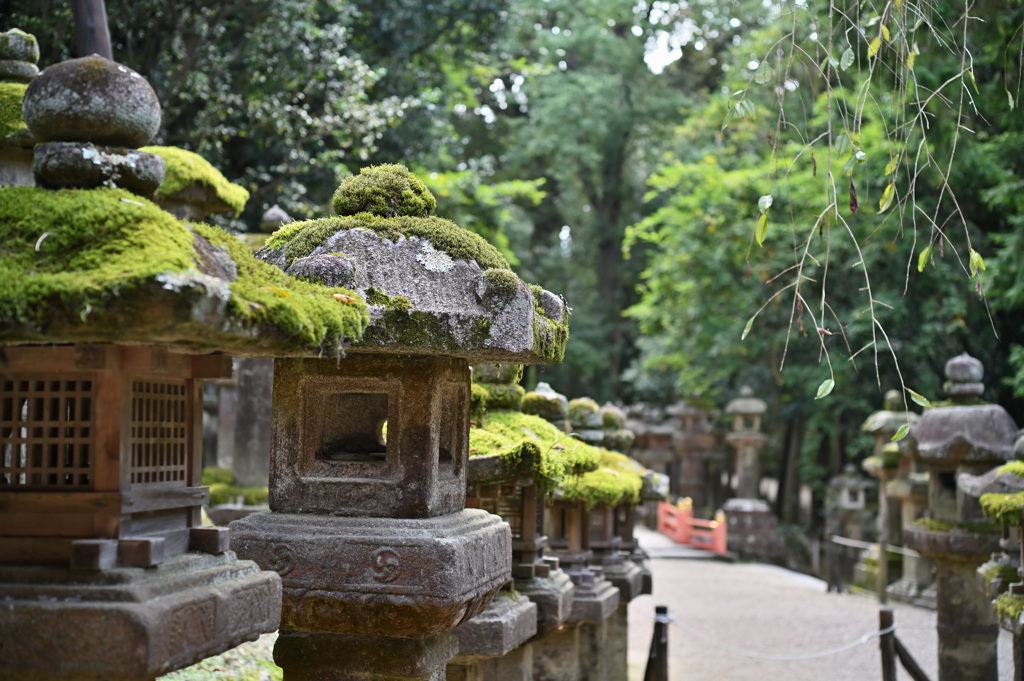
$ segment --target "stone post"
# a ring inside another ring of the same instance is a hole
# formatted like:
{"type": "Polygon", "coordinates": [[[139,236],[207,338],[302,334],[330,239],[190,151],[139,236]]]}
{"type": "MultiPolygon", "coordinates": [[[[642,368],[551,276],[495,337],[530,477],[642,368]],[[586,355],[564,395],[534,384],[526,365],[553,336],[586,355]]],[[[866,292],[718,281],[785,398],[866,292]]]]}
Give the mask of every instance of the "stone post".
{"type": "Polygon", "coordinates": [[[734,399],[728,403],[725,412],[732,415],[732,430],[727,436],[727,441],[736,451],[736,455],[734,468],[736,477],[735,492],[737,498],[759,499],[759,485],[760,475],[757,451],[767,440],[760,428],[761,415],[767,410],[765,402],[755,397],[751,388],[744,386],[740,392],[740,397],[734,399]]]}
{"type": "Polygon", "coordinates": [[[234,452],[232,467],[236,483],[244,486],[261,487],[267,484],[269,479],[272,400],[274,369],[273,361],[255,358],[239,358],[234,363],[237,386],[234,429],[234,452]]]}
{"type": "Polygon", "coordinates": [[[904,544],[933,559],[936,564],[937,622],[939,641],[939,681],[994,681],[998,678],[997,649],[998,623],[984,592],[979,586],[975,573],[979,565],[999,548],[999,533],[994,525],[987,531],[978,500],[962,491],[956,483],[961,473],[980,474],[1012,458],[1017,426],[1002,407],[981,402],[983,370],[981,362],[965,353],[946,363],[946,391],[952,405],[928,409],[911,431],[907,448],[913,456],[927,464],[929,473],[928,518],[904,529],[904,544]]]}

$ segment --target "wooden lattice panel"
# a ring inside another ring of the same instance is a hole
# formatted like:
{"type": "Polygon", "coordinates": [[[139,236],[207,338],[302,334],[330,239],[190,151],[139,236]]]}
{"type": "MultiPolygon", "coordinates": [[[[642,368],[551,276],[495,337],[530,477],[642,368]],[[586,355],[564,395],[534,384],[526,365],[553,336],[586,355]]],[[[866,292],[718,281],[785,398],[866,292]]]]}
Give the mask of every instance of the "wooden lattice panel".
{"type": "Polygon", "coordinates": [[[93,440],[95,429],[93,407],[95,392],[93,381],[85,375],[62,374],[59,380],[52,375],[11,375],[0,378],[0,489],[40,490],[57,488],[80,491],[92,489],[94,482],[94,451],[93,440]]]}
{"type": "Polygon", "coordinates": [[[522,490],[514,485],[482,485],[477,488],[479,503],[478,507],[500,517],[509,524],[513,539],[522,539],[522,490]]]}
{"type": "Polygon", "coordinates": [[[131,481],[132,485],[157,485],[186,486],[187,476],[186,381],[163,379],[159,380],[136,380],[132,382],[131,409],[131,444],[132,458],[131,481]]]}

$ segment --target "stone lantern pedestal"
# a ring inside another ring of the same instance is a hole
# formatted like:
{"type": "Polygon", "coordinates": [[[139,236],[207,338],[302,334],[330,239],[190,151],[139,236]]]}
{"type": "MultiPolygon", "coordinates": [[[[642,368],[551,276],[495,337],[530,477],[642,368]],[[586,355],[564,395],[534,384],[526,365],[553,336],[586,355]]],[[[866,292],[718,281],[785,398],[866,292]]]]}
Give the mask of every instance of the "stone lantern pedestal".
{"type": "Polygon", "coordinates": [[[963,354],[946,363],[947,391],[953,405],[928,409],[911,431],[908,448],[912,455],[926,464],[929,472],[928,504],[930,517],[904,529],[904,544],[936,561],[937,625],[939,640],[939,681],[995,681],[998,677],[996,649],[999,626],[986,595],[977,583],[976,570],[992,553],[998,551],[1000,536],[996,527],[985,531],[986,520],[977,499],[959,489],[956,478],[963,473],[978,475],[1013,458],[1013,447],[1018,430],[1010,416],[999,406],[981,403],[983,368],[978,360],[963,354]]]}

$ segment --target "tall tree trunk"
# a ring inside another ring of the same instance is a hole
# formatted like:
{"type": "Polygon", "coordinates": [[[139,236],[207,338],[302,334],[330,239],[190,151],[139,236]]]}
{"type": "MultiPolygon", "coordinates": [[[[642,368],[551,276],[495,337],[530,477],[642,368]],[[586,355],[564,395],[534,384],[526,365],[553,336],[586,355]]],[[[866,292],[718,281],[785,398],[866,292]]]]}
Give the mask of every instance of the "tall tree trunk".
{"type": "Polygon", "coordinates": [[[75,28],[76,48],[79,57],[97,54],[108,59],[113,59],[111,46],[111,42],[104,0],[70,0],[75,28]]]}
{"type": "Polygon", "coordinates": [[[800,499],[800,482],[799,467],[805,427],[805,418],[798,414],[793,416],[793,431],[786,456],[785,479],[785,493],[783,497],[781,522],[785,524],[795,524],[799,523],[800,499]]]}

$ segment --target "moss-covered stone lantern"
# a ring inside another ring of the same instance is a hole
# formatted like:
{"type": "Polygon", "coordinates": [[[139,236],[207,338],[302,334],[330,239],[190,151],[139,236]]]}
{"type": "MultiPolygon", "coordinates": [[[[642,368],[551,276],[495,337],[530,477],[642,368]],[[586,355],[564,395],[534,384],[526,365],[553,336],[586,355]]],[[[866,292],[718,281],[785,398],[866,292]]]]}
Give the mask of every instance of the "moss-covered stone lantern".
{"type": "Polygon", "coordinates": [[[27,186],[0,187],[0,234],[6,254],[0,260],[0,594],[0,641],[17,644],[0,646],[0,677],[7,679],[151,679],[278,628],[281,580],[229,551],[228,531],[201,525],[201,505],[209,499],[201,480],[201,380],[230,373],[230,355],[333,355],[367,323],[365,304],[350,291],[295,281],[257,260],[237,239],[214,227],[183,223],[142,196],[118,187],[120,178],[144,194],[149,186],[118,165],[131,155],[123,150],[103,151],[94,141],[143,143],[149,138],[109,109],[118,100],[149,102],[140,118],[159,122],[159,108],[144,80],[126,67],[94,57],[61,63],[42,72],[29,87],[24,100],[25,118],[37,139],[67,139],[58,155],[79,170],[84,161],[96,167],[64,174],[62,163],[41,167],[46,186],[64,187],[59,191],[27,186]],[[350,304],[340,304],[335,295],[351,297],[350,304]]]}
{"type": "Polygon", "coordinates": [[[33,148],[35,141],[22,117],[22,104],[28,84],[38,73],[39,50],[35,37],[18,29],[14,28],[0,34],[0,185],[34,185],[32,173],[33,148]]]}
{"type": "Polygon", "coordinates": [[[945,367],[949,404],[926,410],[908,436],[908,452],[929,467],[928,517],[904,529],[904,544],[936,561],[937,625],[939,640],[939,679],[943,681],[962,680],[994,681],[998,676],[996,652],[998,625],[989,602],[976,580],[975,571],[980,564],[999,548],[1000,532],[984,517],[978,499],[958,488],[957,477],[962,474],[981,474],[1013,458],[1017,428],[1009,414],[1001,406],[981,402],[983,369],[979,361],[965,353],[948,361],[945,367]]]}
{"type": "Polygon", "coordinates": [[[243,187],[227,180],[224,175],[199,154],[181,148],[164,146],[146,146],[139,151],[156,155],[164,159],[165,173],[162,181],[156,192],[156,201],[160,206],[180,219],[202,222],[211,214],[230,213],[237,217],[243,209],[249,197],[249,192],[243,187]]]}
{"type": "Polygon", "coordinates": [[[284,605],[275,658],[290,678],[441,678],[456,646],[452,628],[482,612],[511,575],[511,537],[507,524],[482,509],[465,509],[471,394],[469,363],[543,363],[561,360],[567,335],[567,312],[561,298],[520,281],[500,253],[480,237],[431,214],[436,202],[421,182],[401,166],[377,166],[344,180],[333,200],[338,217],[291,223],[274,234],[257,256],[292,275],[330,285],[349,285],[370,303],[370,322],[364,334],[347,349],[347,357],[280,361],[275,364],[271,446],[270,511],[233,522],[233,548],[283,576],[284,605]]]}

